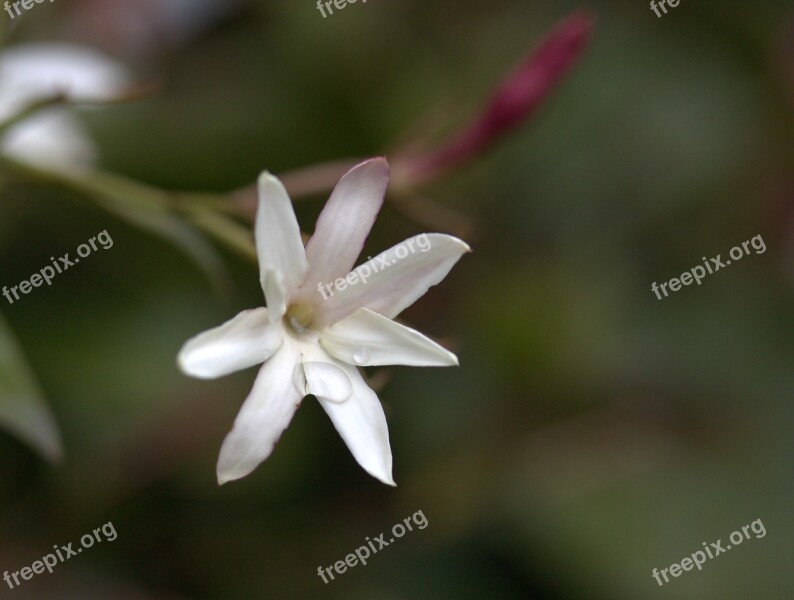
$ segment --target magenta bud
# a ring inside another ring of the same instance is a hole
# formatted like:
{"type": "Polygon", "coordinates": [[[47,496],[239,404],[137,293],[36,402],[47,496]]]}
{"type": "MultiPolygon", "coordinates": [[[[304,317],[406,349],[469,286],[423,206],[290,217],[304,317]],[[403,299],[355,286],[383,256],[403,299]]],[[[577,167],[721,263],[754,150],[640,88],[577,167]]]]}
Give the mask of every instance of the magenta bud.
{"type": "Polygon", "coordinates": [[[470,123],[437,150],[425,155],[406,159],[406,173],[412,182],[424,181],[433,178],[441,172],[459,165],[481,153],[507,133],[515,128],[530,116],[567,73],[580,56],[590,37],[593,19],[585,11],[578,11],[561,21],[522,62],[516,69],[503,79],[491,95],[484,108],[470,123]]]}

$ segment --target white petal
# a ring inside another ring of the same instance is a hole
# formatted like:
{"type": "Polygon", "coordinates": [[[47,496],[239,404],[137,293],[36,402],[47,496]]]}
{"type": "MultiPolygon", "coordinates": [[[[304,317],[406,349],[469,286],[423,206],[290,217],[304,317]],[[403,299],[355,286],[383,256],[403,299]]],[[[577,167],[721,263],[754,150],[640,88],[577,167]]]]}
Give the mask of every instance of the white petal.
{"type": "Polygon", "coordinates": [[[6,118],[31,100],[57,93],[66,93],[73,100],[105,100],[115,97],[129,81],[124,69],[116,62],[91,49],[70,44],[54,43],[50,44],[25,44],[5,49],[0,57],[0,118],[6,118]]]}
{"type": "Polygon", "coordinates": [[[217,467],[217,474],[219,485],[249,475],[256,467],[270,455],[276,443],[289,424],[303,396],[294,386],[292,374],[299,361],[299,353],[293,343],[286,341],[275,355],[265,363],[258,374],[252,389],[236,418],[233,428],[224,441],[221,449],[217,467]]]}
{"type": "Polygon", "coordinates": [[[268,314],[271,323],[275,324],[286,313],[287,307],[287,301],[285,288],[282,274],[276,270],[270,269],[263,273],[261,280],[262,286],[268,306],[268,314]]]}
{"type": "Polygon", "coordinates": [[[268,272],[274,271],[281,277],[287,301],[305,279],[308,266],[298,224],[289,196],[280,181],[268,172],[263,172],[259,179],[259,204],[256,217],[255,234],[260,273],[260,280],[270,307],[274,301],[268,295],[268,272]]]}
{"type": "MultiPolygon", "coordinates": [[[[121,67],[111,60],[92,50],[67,44],[30,44],[8,48],[0,56],[0,120],[7,119],[35,100],[63,92],[73,100],[107,100],[117,95],[127,83],[127,75],[121,67]]],[[[51,109],[26,119],[14,126],[2,138],[3,153],[25,162],[48,168],[73,168],[91,164],[95,161],[96,149],[78,121],[62,109],[51,109]]]]}
{"type": "Polygon", "coordinates": [[[335,402],[318,395],[319,402],[330,418],[356,460],[367,472],[388,485],[395,485],[392,475],[392,458],[385,415],[377,395],[371,390],[355,367],[340,362],[336,364],[346,373],[353,387],[353,392],[349,399],[343,402],[335,402]]]}
{"type": "Polygon", "coordinates": [[[65,169],[72,169],[92,164],[96,161],[96,151],[95,146],[78,120],[67,112],[63,110],[54,109],[40,113],[24,120],[13,126],[3,135],[0,144],[3,153],[23,162],[46,168],[65,169]]]}
{"type": "Polygon", "coordinates": [[[205,379],[213,379],[264,362],[277,351],[282,342],[281,331],[270,326],[267,309],[259,308],[244,311],[222,325],[193,337],[184,344],[178,356],[178,363],[183,372],[194,377],[205,379]]]}
{"type": "Polygon", "coordinates": [[[368,309],[360,309],[322,332],[320,339],[323,348],[334,357],[351,365],[366,366],[398,365],[417,366],[456,366],[458,362],[456,356],[422,334],[368,309]]]}
{"type": "Polygon", "coordinates": [[[306,255],[310,266],[309,273],[301,291],[301,298],[314,293],[318,283],[330,282],[347,274],[356,262],[383,202],[389,179],[388,163],[382,158],[376,158],[361,163],[346,173],[337,184],[318,219],[314,233],[306,246],[306,255]]]}
{"type": "Polygon", "coordinates": [[[459,239],[445,234],[422,234],[404,241],[354,269],[357,279],[355,285],[347,285],[341,292],[338,287],[331,288],[333,295],[328,295],[326,300],[317,302],[322,323],[328,325],[335,323],[361,308],[366,308],[392,319],[427,292],[429,288],[441,281],[465,252],[470,252],[470,247],[459,239]]]}
{"type": "Polygon", "coordinates": [[[350,380],[343,371],[329,362],[314,361],[301,363],[300,367],[295,370],[295,384],[297,389],[304,392],[304,395],[314,395],[335,402],[344,402],[351,396],[353,389],[350,380]]]}

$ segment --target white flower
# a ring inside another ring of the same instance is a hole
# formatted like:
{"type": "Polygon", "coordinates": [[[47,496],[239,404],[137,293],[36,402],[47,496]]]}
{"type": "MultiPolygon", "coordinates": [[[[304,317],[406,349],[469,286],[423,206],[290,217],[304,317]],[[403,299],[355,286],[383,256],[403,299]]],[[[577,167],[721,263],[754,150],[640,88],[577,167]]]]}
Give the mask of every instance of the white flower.
{"type": "MultiPolygon", "coordinates": [[[[99,101],[113,99],[129,81],[124,70],[114,62],[93,50],[72,44],[23,44],[4,50],[0,56],[0,121],[5,121],[33,102],[61,93],[66,94],[71,101],[99,101]]],[[[95,147],[79,121],[63,107],[55,107],[40,111],[9,128],[0,139],[0,148],[4,154],[22,161],[45,167],[77,167],[92,163],[96,157],[95,147]]]]}
{"type": "Polygon", "coordinates": [[[324,300],[317,285],[344,277],[351,271],[382,204],[389,177],[388,164],[379,157],[360,164],[341,178],[317,221],[315,232],[304,248],[291,201],[279,180],[266,172],[259,178],[259,202],[255,231],[261,283],[268,307],[244,311],[228,322],[189,340],[179,353],[178,362],[185,374],[210,379],[265,362],[221,449],[216,472],[220,484],[246,476],[268,457],[305,395],[315,395],[359,464],[371,475],[392,486],[392,459],[385,416],[378,398],[359,372],[358,367],[386,365],[445,366],[458,365],[456,356],[418,332],[391,320],[443,279],[469,246],[457,238],[441,234],[425,234],[409,239],[365,263],[373,273],[366,283],[338,288],[324,300]],[[420,237],[430,244],[426,252],[398,253],[420,237]]]}

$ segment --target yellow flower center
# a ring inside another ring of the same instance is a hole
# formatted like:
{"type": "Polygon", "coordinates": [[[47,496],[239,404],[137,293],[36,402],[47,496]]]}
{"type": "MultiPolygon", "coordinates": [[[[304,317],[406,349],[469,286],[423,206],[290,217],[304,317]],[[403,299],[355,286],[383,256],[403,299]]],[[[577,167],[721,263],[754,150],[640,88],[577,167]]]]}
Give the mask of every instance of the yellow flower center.
{"type": "Polygon", "coordinates": [[[290,306],[287,311],[286,315],[286,320],[290,327],[298,334],[306,334],[311,328],[314,312],[314,308],[312,304],[308,303],[303,303],[290,306]]]}

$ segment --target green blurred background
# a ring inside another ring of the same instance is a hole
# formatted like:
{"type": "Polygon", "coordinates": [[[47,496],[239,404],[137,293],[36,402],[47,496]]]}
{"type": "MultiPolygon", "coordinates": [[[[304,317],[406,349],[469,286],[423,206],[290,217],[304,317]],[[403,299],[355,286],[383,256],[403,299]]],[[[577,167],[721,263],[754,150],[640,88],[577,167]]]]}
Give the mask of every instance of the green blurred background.
{"type": "MultiPolygon", "coordinates": [[[[221,443],[253,381],[254,369],[213,382],[191,380],[178,373],[174,356],[187,338],[262,302],[255,265],[221,248],[232,282],[218,295],[198,269],[175,249],[57,186],[6,185],[0,205],[0,271],[3,285],[15,284],[105,228],[116,243],[3,311],[53,409],[63,433],[66,461],[54,469],[11,436],[0,434],[0,571],[14,571],[111,520],[119,535],[12,591],[0,584],[1,595],[18,598],[253,599],[685,599],[794,598],[793,538],[794,226],[794,11],[790,2],[685,1],[659,20],[644,1],[585,4],[596,18],[592,42],[580,62],[532,120],[479,160],[422,190],[426,196],[472,217],[474,253],[463,258],[448,278],[401,317],[459,354],[460,369],[387,369],[380,395],[388,417],[398,488],[388,489],[358,467],[317,402],[306,400],[270,459],[245,480],[217,487],[214,466],[221,443]],[[662,301],[649,288],[760,233],[768,248],[662,301]],[[660,588],[650,575],[760,517],[768,531],[660,588]],[[329,565],[420,509],[430,522],[326,585],[316,567],[329,565]]],[[[35,6],[8,42],[62,39],[99,44],[162,88],[144,100],[84,114],[109,170],[164,188],[222,192],[251,184],[263,168],[277,173],[322,161],[381,154],[408,128],[434,109],[459,122],[473,112],[494,85],[553,25],[581,4],[514,0],[356,3],[324,20],[310,0],[240,3],[182,38],[151,35],[150,47],[123,45],[104,19],[89,19],[98,3],[59,1],[35,6]]],[[[386,203],[363,254],[373,254],[425,229],[386,203]]],[[[324,197],[295,203],[303,229],[310,232],[324,197]]]]}

